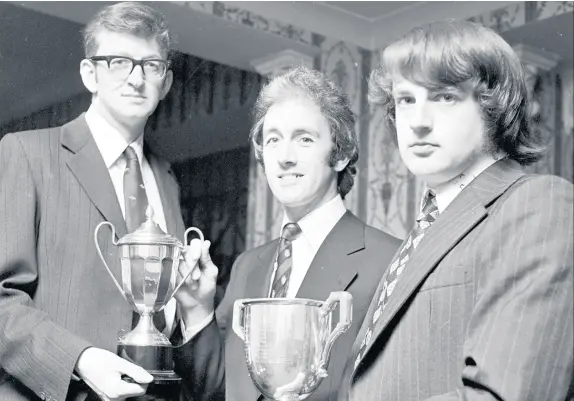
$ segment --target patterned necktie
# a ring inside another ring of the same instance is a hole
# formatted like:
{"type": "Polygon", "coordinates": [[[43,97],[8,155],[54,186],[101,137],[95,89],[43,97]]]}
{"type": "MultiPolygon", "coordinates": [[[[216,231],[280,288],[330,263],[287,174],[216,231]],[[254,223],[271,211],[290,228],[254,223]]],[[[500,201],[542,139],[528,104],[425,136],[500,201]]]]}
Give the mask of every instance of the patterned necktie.
{"type": "MultiPolygon", "coordinates": [[[[125,213],[125,219],[128,233],[135,231],[145,220],[145,214],[148,204],[148,200],[143,181],[140,164],[135,150],[129,145],[124,152],[127,162],[124,174],[124,191],[125,213]]],[[[163,331],[166,326],[165,315],[163,311],[154,314],[153,319],[156,327],[159,331],[163,331]]],[[[136,326],[140,315],[134,312],[132,318],[132,328],[136,326]]]]}
{"type": "Polygon", "coordinates": [[[425,198],[422,210],[417,219],[414,227],[389,267],[388,273],[384,278],[383,285],[377,305],[366,333],[360,347],[358,355],[355,361],[355,369],[363,356],[365,350],[371,339],[373,332],[394,289],[400,275],[403,271],[411,255],[423,238],[427,229],[431,226],[438,216],[439,212],[436,201],[436,198],[433,192],[428,191],[425,198]]]}
{"type": "Polygon", "coordinates": [[[294,223],[287,223],[283,228],[278,248],[276,261],[277,265],[274,278],[272,285],[271,296],[273,298],[286,297],[292,266],[292,241],[298,238],[302,232],[298,224],[294,223]]]}
{"type": "Polygon", "coordinates": [[[123,180],[124,188],[125,219],[128,233],[135,231],[145,220],[145,214],[148,204],[148,200],[143,181],[141,169],[135,150],[129,145],[124,152],[127,162],[123,180]]]}

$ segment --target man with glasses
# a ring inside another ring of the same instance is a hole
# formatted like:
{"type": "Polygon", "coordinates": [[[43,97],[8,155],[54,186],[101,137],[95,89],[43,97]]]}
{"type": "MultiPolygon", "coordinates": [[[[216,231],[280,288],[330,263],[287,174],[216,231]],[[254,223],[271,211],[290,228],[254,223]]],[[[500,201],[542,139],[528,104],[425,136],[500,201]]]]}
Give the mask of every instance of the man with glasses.
{"type": "MultiPolygon", "coordinates": [[[[133,312],[113,284],[96,253],[94,232],[97,225],[104,220],[112,222],[119,237],[134,230],[143,222],[147,204],[152,206],[156,221],[165,232],[182,235],[184,229],[178,198],[178,187],[168,165],[150,153],[144,142],[143,133],[147,120],[170,89],[172,78],[168,59],[170,38],[166,22],[161,14],[146,5],[135,3],[121,3],[105,7],[84,29],[85,58],[79,65],[84,86],[93,94],[89,111],[62,127],[6,135],[0,143],[0,371],[0,399],[4,401],[37,400],[85,400],[91,389],[103,400],[115,400],[142,394],[153,377],[143,369],[115,355],[118,329],[131,330],[133,312]],[[122,380],[123,374],[132,377],[131,382],[122,380]]],[[[119,273],[117,250],[106,235],[99,240],[103,253],[114,272],[119,273]]],[[[174,325],[175,307],[169,303],[163,316],[168,332],[174,325]]]]}

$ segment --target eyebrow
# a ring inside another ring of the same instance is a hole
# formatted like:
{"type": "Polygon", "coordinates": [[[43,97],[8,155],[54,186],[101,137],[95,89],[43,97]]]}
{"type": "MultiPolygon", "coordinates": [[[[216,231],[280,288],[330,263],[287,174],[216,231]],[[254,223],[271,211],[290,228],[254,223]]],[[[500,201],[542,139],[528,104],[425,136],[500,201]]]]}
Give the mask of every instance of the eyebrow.
{"type": "Polygon", "coordinates": [[[124,51],[119,51],[121,52],[112,53],[109,55],[132,58],[136,60],[142,60],[157,59],[161,59],[163,60],[162,56],[157,54],[147,55],[143,57],[139,58],[133,57],[132,55],[128,54],[124,51]]]}
{"type": "MultiPolygon", "coordinates": [[[[318,131],[306,128],[297,128],[292,132],[293,136],[298,136],[306,134],[308,134],[312,135],[316,137],[320,137],[320,133],[318,131]]],[[[266,131],[262,131],[264,136],[266,135],[275,134],[283,136],[281,132],[278,128],[273,127],[266,131]]]]}
{"type": "Polygon", "coordinates": [[[403,95],[412,95],[412,91],[398,87],[400,88],[396,89],[398,88],[393,88],[392,93],[394,96],[403,95]]]}

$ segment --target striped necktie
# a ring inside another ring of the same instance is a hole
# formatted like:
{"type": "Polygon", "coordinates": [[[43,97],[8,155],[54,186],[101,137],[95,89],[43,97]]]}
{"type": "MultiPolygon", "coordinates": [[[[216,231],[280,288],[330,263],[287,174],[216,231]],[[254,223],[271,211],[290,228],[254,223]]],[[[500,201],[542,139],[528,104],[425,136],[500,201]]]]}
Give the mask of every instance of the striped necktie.
{"type": "Polygon", "coordinates": [[[414,227],[399,251],[390,265],[387,273],[384,277],[383,284],[376,307],[372,316],[366,316],[365,321],[371,320],[362,342],[354,366],[357,367],[363,356],[365,350],[371,339],[372,335],[375,330],[383,311],[386,306],[400,276],[406,266],[411,255],[423,238],[427,229],[432,225],[438,216],[439,212],[436,201],[436,196],[432,191],[428,191],[425,197],[422,210],[417,219],[414,227]]]}
{"type": "Polygon", "coordinates": [[[287,223],[283,228],[278,248],[276,260],[277,266],[271,290],[271,297],[275,298],[286,297],[292,266],[292,241],[298,238],[302,232],[298,224],[294,223],[287,223]]]}

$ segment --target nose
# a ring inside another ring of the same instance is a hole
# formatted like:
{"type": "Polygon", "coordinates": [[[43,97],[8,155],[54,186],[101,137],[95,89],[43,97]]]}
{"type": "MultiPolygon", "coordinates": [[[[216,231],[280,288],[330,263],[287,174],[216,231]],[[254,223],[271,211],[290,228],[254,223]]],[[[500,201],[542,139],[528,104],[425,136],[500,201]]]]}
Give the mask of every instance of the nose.
{"type": "Polygon", "coordinates": [[[297,162],[297,154],[294,146],[291,141],[285,140],[287,141],[282,141],[280,148],[278,150],[278,161],[282,166],[286,166],[295,165],[297,162]]]}
{"type": "Polygon", "coordinates": [[[416,102],[413,106],[412,113],[410,116],[410,126],[413,132],[423,134],[428,132],[432,130],[433,123],[433,119],[431,107],[432,106],[428,101],[425,100],[416,102]]]}
{"type": "Polygon", "coordinates": [[[143,69],[141,65],[136,65],[128,76],[127,81],[129,84],[135,87],[141,87],[145,83],[145,79],[143,69]]]}

